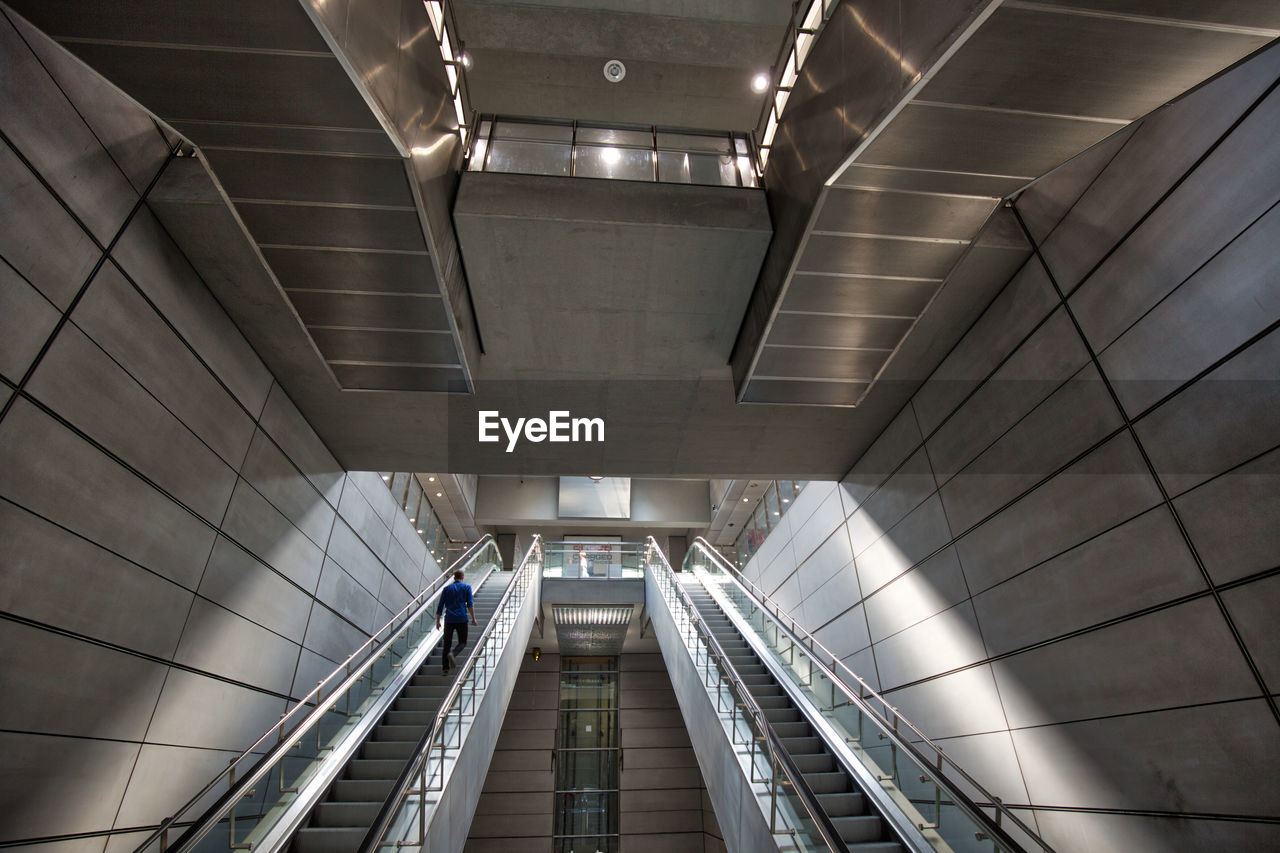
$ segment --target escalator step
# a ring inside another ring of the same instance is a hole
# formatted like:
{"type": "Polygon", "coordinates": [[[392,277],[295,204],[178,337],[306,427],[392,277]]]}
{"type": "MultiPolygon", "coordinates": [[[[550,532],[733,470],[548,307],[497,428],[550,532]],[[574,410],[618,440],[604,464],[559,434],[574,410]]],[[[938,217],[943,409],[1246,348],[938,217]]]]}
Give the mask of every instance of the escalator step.
{"type": "Polygon", "coordinates": [[[784,708],[775,708],[763,709],[766,719],[774,725],[799,722],[803,722],[804,718],[800,711],[793,707],[786,707],[784,708]]]}
{"type": "Polygon", "coordinates": [[[832,821],[846,843],[854,842],[879,841],[882,836],[882,826],[881,819],[874,815],[834,817],[832,821]]]}
{"type": "Polygon", "coordinates": [[[435,717],[435,713],[411,711],[401,711],[391,710],[386,713],[383,719],[385,724],[397,726],[415,726],[426,727],[431,725],[435,717]]]}
{"type": "Polygon", "coordinates": [[[412,755],[417,743],[416,741],[380,741],[366,740],[362,746],[360,754],[361,758],[375,760],[397,760],[403,763],[412,755]]]}
{"type": "Polygon", "coordinates": [[[381,806],[381,802],[368,802],[332,803],[320,803],[313,813],[312,826],[325,828],[334,827],[363,827],[367,829],[374,822],[381,806]]]}
{"type": "Polygon", "coordinates": [[[809,774],[805,774],[805,779],[815,794],[824,794],[850,792],[854,790],[848,776],[844,772],[834,771],[809,774]]]}
{"type": "Polygon", "coordinates": [[[396,780],[404,766],[404,762],[392,759],[356,759],[349,762],[344,774],[347,779],[354,780],[396,780]]]}
{"type": "Polygon", "coordinates": [[[376,727],[370,736],[372,740],[383,742],[408,742],[417,743],[426,731],[426,726],[393,725],[384,723],[376,727]]]}
{"type": "Polygon", "coordinates": [[[836,763],[834,757],[827,752],[792,755],[793,760],[803,774],[831,772],[836,771],[836,763]]]}
{"type": "Polygon", "coordinates": [[[791,755],[800,755],[820,753],[825,751],[825,746],[820,738],[812,736],[798,737],[782,738],[783,744],[791,755]]]}
{"type": "Polygon", "coordinates": [[[350,853],[358,848],[367,830],[363,828],[345,828],[329,827],[327,828],[308,828],[300,830],[294,837],[292,846],[295,853],[350,853]]]}
{"type": "Polygon", "coordinates": [[[335,782],[333,786],[329,801],[354,802],[381,802],[388,797],[394,784],[395,779],[379,780],[351,780],[343,779],[335,782]]]}
{"type": "Polygon", "coordinates": [[[420,697],[402,696],[392,705],[392,710],[399,711],[408,711],[433,713],[438,710],[444,697],[420,697]]]}
{"type": "Polygon", "coordinates": [[[867,807],[864,795],[859,792],[842,792],[816,795],[818,800],[828,815],[834,818],[841,817],[858,816],[866,813],[867,807]]]}
{"type": "Polygon", "coordinates": [[[792,738],[800,738],[807,737],[812,735],[812,730],[809,724],[803,721],[783,722],[776,722],[770,721],[776,733],[783,739],[792,738]]]}

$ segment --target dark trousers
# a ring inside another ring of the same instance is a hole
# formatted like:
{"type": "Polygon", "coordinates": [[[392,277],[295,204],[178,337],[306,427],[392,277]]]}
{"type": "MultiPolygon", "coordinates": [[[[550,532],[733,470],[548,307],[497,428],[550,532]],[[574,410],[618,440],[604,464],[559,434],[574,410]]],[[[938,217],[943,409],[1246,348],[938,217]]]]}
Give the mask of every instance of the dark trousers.
{"type": "Polygon", "coordinates": [[[441,655],[442,668],[448,669],[448,655],[455,632],[457,636],[457,643],[453,650],[455,655],[466,645],[468,634],[468,622],[451,622],[445,621],[441,655]]]}

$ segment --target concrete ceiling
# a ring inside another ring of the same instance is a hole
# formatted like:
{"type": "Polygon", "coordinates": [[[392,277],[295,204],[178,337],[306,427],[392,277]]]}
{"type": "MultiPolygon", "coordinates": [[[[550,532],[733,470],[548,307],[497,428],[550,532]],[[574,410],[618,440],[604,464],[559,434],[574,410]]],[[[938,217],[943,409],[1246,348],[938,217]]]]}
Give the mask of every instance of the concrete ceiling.
{"type": "Polygon", "coordinates": [[[473,63],[466,75],[474,109],[484,113],[721,130],[754,130],[765,98],[751,90],[751,77],[775,64],[793,8],[790,0],[653,0],[644,3],[621,0],[454,0],[459,34],[473,63]],[[620,59],[627,65],[626,79],[616,84],[605,80],[601,68],[608,59],[620,59]]]}

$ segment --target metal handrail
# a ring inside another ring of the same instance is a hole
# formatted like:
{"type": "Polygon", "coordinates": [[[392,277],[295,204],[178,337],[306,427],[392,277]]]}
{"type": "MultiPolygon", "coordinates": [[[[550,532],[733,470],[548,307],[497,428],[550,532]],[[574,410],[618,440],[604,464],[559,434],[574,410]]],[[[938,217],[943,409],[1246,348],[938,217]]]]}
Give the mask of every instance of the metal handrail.
{"type": "MultiPolygon", "coordinates": [[[[848,848],[826,812],[817,802],[816,795],[808,784],[771,724],[738,674],[685,589],[674,577],[674,570],[654,538],[650,537],[649,549],[656,554],[669,575],[672,585],[678,592],[678,598],[715,659],[718,667],[728,678],[741,699],[742,707],[755,719],[760,731],[765,734],[771,757],[780,764],[829,850],[848,853],[848,848]]],[[[771,794],[776,803],[776,787],[771,787],[771,794]]]]}
{"type": "Polygon", "coordinates": [[[173,849],[184,850],[206,833],[205,827],[215,823],[241,799],[241,795],[264,776],[281,756],[292,748],[288,735],[304,729],[328,712],[321,700],[324,687],[339,675],[347,676],[330,695],[334,695],[363,676],[376,659],[381,649],[399,639],[421,609],[427,607],[454,570],[471,561],[494,539],[488,533],[463,553],[454,563],[351,654],[247,749],[229,763],[228,768],[217,775],[170,817],[166,818],[134,851],[140,853],[160,838],[162,849],[169,849],[166,841],[168,833],[177,823],[180,816],[215,789],[229,773],[231,778],[227,792],[190,824],[175,843],[173,849]],[[260,758],[246,775],[235,781],[235,771],[239,763],[272,738],[276,738],[276,745],[260,758]],[[291,725],[286,735],[285,727],[298,711],[314,703],[315,707],[291,725]],[[382,642],[377,642],[379,636],[393,626],[403,616],[403,623],[382,642]],[[356,671],[352,669],[353,662],[360,653],[367,653],[356,671]]]}
{"type": "Polygon", "coordinates": [[[884,735],[898,747],[914,757],[957,804],[1003,844],[1014,850],[1023,849],[1000,825],[1000,817],[1007,818],[1045,851],[1052,853],[1053,849],[1009,809],[880,694],[802,626],[770,596],[754,583],[746,578],[700,535],[694,539],[694,546],[721,566],[728,577],[785,631],[796,644],[809,649],[812,663],[863,711],[876,720],[884,735]],[[939,765],[944,762],[989,801],[998,816],[994,821],[942,771],[939,765]],[[935,753],[936,759],[932,761],[898,731],[900,726],[904,726],[935,753]],[[892,713],[893,719],[888,719],[865,700],[869,695],[892,713]],[[843,670],[858,684],[857,690],[836,672],[835,667],[843,670]],[[814,652],[823,652],[831,662],[831,667],[814,652]]]}
{"type": "MultiPolygon", "coordinates": [[[[447,720],[451,706],[461,693],[468,674],[480,658],[480,651],[497,626],[499,614],[516,589],[520,574],[526,570],[530,559],[536,550],[540,552],[541,534],[534,534],[533,541],[515,571],[515,576],[492,612],[489,621],[477,639],[472,653],[459,671],[432,724],[419,741],[414,753],[415,759],[405,766],[361,843],[359,853],[370,853],[377,850],[394,819],[401,802],[408,796],[413,778],[424,773],[432,741],[447,720]]],[[[530,580],[530,587],[539,582],[537,577],[530,580]]],[[[422,791],[425,797],[425,778],[422,791]]],[[[421,803],[419,808],[424,808],[426,803],[421,803]]],[[[425,835],[420,841],[425,844],[425,835]]]]}

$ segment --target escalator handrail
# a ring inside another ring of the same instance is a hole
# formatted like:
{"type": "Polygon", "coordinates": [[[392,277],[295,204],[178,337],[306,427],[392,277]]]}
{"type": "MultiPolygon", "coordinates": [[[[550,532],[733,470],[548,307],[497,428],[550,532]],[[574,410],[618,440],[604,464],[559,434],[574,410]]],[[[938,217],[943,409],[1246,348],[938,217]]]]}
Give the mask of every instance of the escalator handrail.
{"type": "Polygon", "coordinates": [[[783,630],[793,642],[810,650],[810,660],[852,701],[873,720],[886,738],[908,754],[945,789],[950,797],[1000,843],[1015,851],[1024,849],[997,822],[991,818],[942,771],[938,764],[945,762],[991,804],[993,808],[1048,853],[1054,850],[1037,834],[880,694],[802,626],[769,595],[744,576],[705,539],[699,536],[694,539],[693,546],[718,564],[728,578],[783,630]],[[915,744],[900,735],[899,726],[906,726],[914,736],[931,749],[937,757],[936,762],[924,755],[915,744]],[[868,695],[893,713],[893,721],[887,718],[865,700],[868,695]],[[853,679],[857,687],[836,672],[837,667],[853,679]],[[825,655],[827,660],[818,657],[817,651],[825,655]]]}
{"type": "Polygon", "coordinates": [[[230,783],[226,792],[189,825],[168,850],[185,851],[208,832],[207,828],[218,822],[235,803],[292,748],[292,733],[306,729],[328,711],[321,698],[326,685],[345,675],[329,695],[339,695],[363,676],[384,648],[398,640],[421,611],[429,606],[455,570],[468,564],[490,544],[497,544],[492,535],[487,534],[471,546],[444,572],[415,597],[385,625],[374,633],[261,736],[170,817],[165,819],[134,851],[141,853],[179,824],[179,818],[232,774],[243,760],[272,739],[277,742],[239,780],[230,783]],[[402,619],[400,626],[382,641],[377,639],[402,619]],[[297,712],[313,704],[313,709],[299,717],[297,712]],[[353,663],[362,653],[364,657],[359,666],[353,663]]]}
{"type": "MultiPolygon", "coordinates": [[[[849,853],[848,848],[826,811],[818,803],[816,795],[783,744],[780,737],[756,702],[734,667],[685,589],[674,577],[674,570],[654,538],[650,535],[648,547],[650,555],[657,554],[657,561],[668,571],[673,586],[678,592],[680,602],[719,663],[721,671],[728,676],[742,701],[744,710],[750,713],[766,737],[773,757],[782,767],[828,849],[837,853],[849,853]]],[[[650,556],[647,561],[652,566],[656,561],[650,556]]]]}
{"type": "MultiPolygon", "coordinates": [[[[421,773],[435,736],[447,719],[451,706],[461,693],[467,675],[474,667],[480,656],[480,651],[496,628],[498,616],[515,591],[521,574],[528,569],[528,564],[535,551],[541,552],[542,537],[535,533],[530,546],[515,570],[513,579],[494,608],[488,622],[478,637],[467,660],[459,671],[449,691],[444,698],[430,728],[423,735],[414,750],[414,759],[405,766],[358,848],[361,853],[371,853],[379,848],[383,837],[390,828],[401,803],[407,797],[414,779],[421,773]]],[[[541,581],[536,575],[530,582],[531,586],[541,581]]]]}

